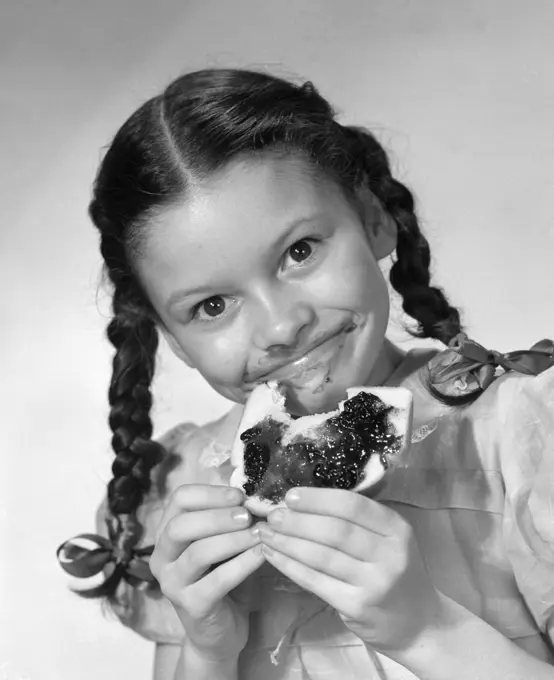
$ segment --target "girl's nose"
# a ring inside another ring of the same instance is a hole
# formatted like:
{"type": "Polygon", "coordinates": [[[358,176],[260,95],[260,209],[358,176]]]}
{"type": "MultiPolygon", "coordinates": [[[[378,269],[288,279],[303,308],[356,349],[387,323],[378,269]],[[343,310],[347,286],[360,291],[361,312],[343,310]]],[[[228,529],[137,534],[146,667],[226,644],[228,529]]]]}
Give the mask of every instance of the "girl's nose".
{"type": "Polygon", "coordinates": [[[291,300],[285,296],[282,300],[275,300],[269,305],[264,305],[264,312],[259,314],[254,340],[254,344],[263,351],[280,350],[293,347],[298,343],[302,331],[310,327],[315,319],[315,313],[311,306],[303,302],[291,300]]]}

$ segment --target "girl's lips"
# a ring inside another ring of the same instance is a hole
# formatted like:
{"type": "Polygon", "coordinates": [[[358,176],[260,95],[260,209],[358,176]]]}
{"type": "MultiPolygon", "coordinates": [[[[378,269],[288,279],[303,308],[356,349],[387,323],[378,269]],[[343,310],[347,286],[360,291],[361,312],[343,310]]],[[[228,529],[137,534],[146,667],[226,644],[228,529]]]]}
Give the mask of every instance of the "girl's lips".
{"type": "Polygon", "coordinates": [[[309,352],[298,359],[268,374],[265,378],[266,380],[289,381],[300,379],[309,381],[312,376],[309,374],[314,374],[323,368],[327,368],[333,357],[342,346],[344,338],[345,330],[342,330],[309,352]]]}

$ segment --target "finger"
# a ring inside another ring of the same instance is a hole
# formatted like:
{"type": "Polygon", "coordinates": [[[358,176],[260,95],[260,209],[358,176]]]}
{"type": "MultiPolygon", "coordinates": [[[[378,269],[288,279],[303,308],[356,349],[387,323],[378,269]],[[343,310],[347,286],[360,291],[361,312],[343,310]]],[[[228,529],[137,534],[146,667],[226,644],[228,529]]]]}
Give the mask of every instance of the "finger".
{"type": "Polygon", "coordinates": [[[205,538],[240,530],[248,526],[251,521],[251,514],[243,507],[229,508],[227,507],[191,512],[178,515],[169,520],[159,537],[155,547],[156,559],[165,563],[175,561],[192,542],[205,538]]]}
{"type": "Polygon", "coordinates": [[[168,522],[174,517],[182,513],[221,507],[228,507],[240,505],[244,499],[242,492],[238,489],[226,486],[193,484],[187,484],[178,487],[171,496],[157,528],[157,537],[161,534],[168,522]]]}
{"type": "Polygon", "coordinates": [[[354,558],[365,561],[369,560],[375,551],[375,541],[380,539],[375,534],[349,521],[342,519],[295,511],[282,508],[269,513],[267,520],[269,525],[278,532],[290,536],[301,538],[333,548],[345,553],[354,558]]]}
{"type": "Polygon", "coordinates": [[[265,560],[260,543],[223,564],[186,589],[186,608],[190,615],[200,618],[208,614],[215,604],[237,587],[251,574],[261,566],[265,560]]]}
{"type": "Polygon", "coordinates": [[[365,563],[333,548],[305,539],[279,533],[272,530],[268,527],[264,527],[260,533],[263,544],[296,561],[317,571],[346,583],[354,585],[358,583],[365,563]]]}
{"type": "Polygon", "coordinates": [[[268,546],[262,544],[262,549],[266,560],[282,573],[302,588],[313,593],[338,611],[343,611],[345,602],[351,601],[356,595],[354,586],[334,578],[300,562],[268,546]]]}
{"type": "Polygon", "coordinates": [[[385,536],[394,534],[397,517],[396,513],[380,503],[360,494],[340,489],[297,487],[289,492],[285,499],[286,505],[290,508],[298,511],[340,518],[356,524],[377,534],[385,536]]]}
{"type": "Polygon", "coordinates": [[[259,535],[248,529],[222,535],[212,536],[196,541],[189,546],[175,562],[173,566],[179,574],[180,578],[185,581],[185,585],[190,585],[199,579],[211,567],[223,562],[257,545],[260,541],[259,535]]]}

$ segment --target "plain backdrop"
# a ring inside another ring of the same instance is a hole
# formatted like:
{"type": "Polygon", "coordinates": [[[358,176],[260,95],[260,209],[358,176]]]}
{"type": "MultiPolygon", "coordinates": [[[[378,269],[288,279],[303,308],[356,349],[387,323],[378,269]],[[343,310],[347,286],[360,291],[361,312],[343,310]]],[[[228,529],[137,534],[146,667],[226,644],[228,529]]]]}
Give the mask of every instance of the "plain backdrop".
{"type": "MultiPolygon", "coordinates": [[[[20,0],[0,9],[0,136],[1,417],[0,558],[0,676],[1,680],[149,679],[153,646],[102,614],[99,604],[83,601],[70,593],[68,580],[55,561],[55,549],[62,540],[93,527],[94,510],[103,495],[111,461],[106,401],[111,352],[103,334],[109,311],[106,296],[98,287],[101,264],[95,232],[85,216],[91,184],[103,147],[133,109],[183,71],[206,66],[250,66],[313,81],[341,112],[341,121],[371,126],[392,153],[396,173],[415,190],[426,232],[433,246],[435,279],[462,308],[471,333],[484,344],[502,350],[521,349],[554,332],[554,124],[554,3],[549,0],[163,0],[20,0]]],[[[157,433],[185,418],[202,422],[223,412],[228,405],[164,351],[155,388],[157,433]]]]}

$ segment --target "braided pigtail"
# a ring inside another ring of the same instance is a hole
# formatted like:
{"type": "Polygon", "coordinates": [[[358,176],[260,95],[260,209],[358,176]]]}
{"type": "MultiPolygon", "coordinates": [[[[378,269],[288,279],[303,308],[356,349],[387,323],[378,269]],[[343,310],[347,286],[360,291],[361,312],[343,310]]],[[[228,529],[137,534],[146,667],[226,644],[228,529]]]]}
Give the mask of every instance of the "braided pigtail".
{"type": "Polygon", "coordinates": [[[462,331],[459,311],[449,303],[442,289],[431,285],[430,265],[431,261],[429,244],[422,232],[416,215],[413,195],[409,189],[392,176],[388,159],[384,150],[371,133],[357,127],[345,127],[345,132],[350,141],[354,160],[360,170],[359,185],[364,181],[395,221],[397,228],[396,260],[390,271],[390,280],[393,287],[402,297],[404,311],[418,323],[417,329],[409,332],[417,337],[437,339],[447,345],[462,331]]]}
{"type": "Polygon", "coordinates": [[[414,202],[411,192],[403,185],[389,175],[382,179],[380,188],[384,206],[394,219],[398,228],[397,245],[396,250],[397,258],[390,271],[390,280],[393,287],[403,297],[403,310],[418,322],[418,328],[414,335],[421,337],[435,338],[447,344],[462,331],[459,310],[450,305],[442,289],[431,285],[430,265],[431,261],[429,244],[420,229],[414,209],[414,202]]]}
{"type": "Polygon", "coordinates": [[[112,377],[108,394],[110,407],[109,424],[113,434],[111,444],[116,457],[111,467],[113,476],[108,485],[107,494],[108,509],[115,521],[115,543],[120,546],[120,562],[116,564],[112,576],[105,581],[103,595],[112,596],[132,556],[133,548],[141,538],[142,528],[136,517],[136,513],[151,485],[151,471],[162,459],[163,447],[151,439],[153,430],[150,414],[152,403],[151,385],[155,369],[155,360],[159,341],[158,332],[152,315],[131,273],[124,273],[120,266],[122,260],[121,245],[105,235],[102,240],[101,249],[110,279],[114,287],[112,306],[114,316],[107,329],[107,337],[115,349],[112,377]]]}
{"type": "MultiPolygon", "coordinates": [[[[152,403],[151,384],[155,369],[155,361],[159,338],[153,316],[130,270],[121,265],[125,262],[122,242],[110,236],[110,226],[103,218],[94,201],[89,212],[102,233],[101,249],[108,275],[114,289],[112,303],[113,317],[107,328],[107,337],[115,349],[112,376],[108,394],[110,407],[109,424],[113,434],[111,442],[115,457],[112,467],[113,477],[107,485],[107,498],[108,516],[106,520],[109,542],[100,545],[101,537],[84,535],[98,544],[98,560],[104,559],[105,580],[98,587],[76,591],[85,598],[105,597],[110,602],[115,602],[118,585],[124,579],[133,585],[145,580],[152,580],[147,564],[140,559],[150,553],[152,548],[135,549],[144,530],[137,518],[137,511],[151,486],[151,471],[161,461],[164,450],[160,444],[152,440],[153,427],[150,415],[152,403]]],[[[59,549],[66,560],[66,570],[78,576],[90,576],[92,572],[90,551],[83,556],[78,545],[69,542],[59,549]]]]}

